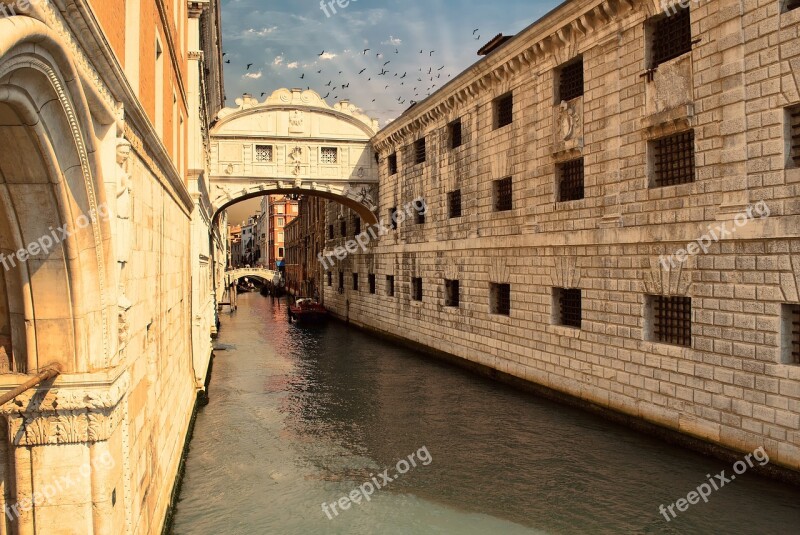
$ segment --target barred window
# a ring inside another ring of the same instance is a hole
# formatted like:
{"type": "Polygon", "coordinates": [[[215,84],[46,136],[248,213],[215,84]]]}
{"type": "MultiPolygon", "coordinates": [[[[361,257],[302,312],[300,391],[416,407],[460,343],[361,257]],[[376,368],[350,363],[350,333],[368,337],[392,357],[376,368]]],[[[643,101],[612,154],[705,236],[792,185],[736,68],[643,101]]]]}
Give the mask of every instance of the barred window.
{"type": "Polygon", "coordinates": [[[338,149],[334,147],[323,147],[321,150],[321,164],[338,164],[338,149]]]}
{"type": "Polygon", "coordinates": [[[795,9],[800,8],[800,0],[786,0],[785,9],[785,11],[790,11],[795,9]]]}
{"type": "Polygon", "coordinates": [[[386,294],[390,297],[394,297],[395,293],[395,279],[393,275],[387,275],[386,280],[386,294]]]}
{"type": "Polygon", "coordinates": [[[397,154],[393,152],[388,158],[388,163],[389,175],[394,175],[398,173],[398,169],[397,154]]]}
{"type": "Polygon", "coordinates": [[[453,149],[460,147],[463,143],[462,134],[462,123],[460,118],[449,124],[448,128],[449,134],[450,148],[453,149]]]}
{"type": "Polygon", "coordinates": [[[415,223],[419,225],[425,224],[426,220],[426,211],[424,207],[423,209],[419,210],[415,210],[415,223]]]}
{"type": "Polygon", "coordinates": [[[357,236],[361,234],[361,221],[360,217],[354,217],[354,236],[357,236]]]}
{"type": "Polygon", "coordinates": [[[508,177],[503,179],[494,181],[494,210],[498,212],[513,210],[513,193],[512,178],[508,177]]]}
{"type": "Polygon", "coordinates": [[[417,140],[414,144],[414,152],[415,164],[425,163],[426,159],[426,141],[424,137],[417,140]]]}
{"type": "Polygon", "coordinates": [[[787,304],[782,307],[782,355],[781,363],[788,364],[800,364],[800,304],[787,304]]]}
{"type": "Polygon", "coordinates": [[[580,289],[576,289],[554,288],[554,307],[556,311],[554,323],[564,326],[573,327],[580,329],[582,321],[582,297],[580,289]]]}
{"type": "Polygon", "coordinates": [[[558,186],[558,201],[563,202],[582,199],[584,198],[584,158],[580,158],[562,163],[557,166],[558,186]]]}
{"type": "Polygon", "coordinates": [[[272,162],[273,158],[273,147],[270,145],[256,145],[255,150],[255,161],[258,163],[267,163],[272,162]]]}
{"type": "Polygon", "coordinates": [[[334,239],[334,225],[330,224],[328,228],[328,235],[329,239],[334,239]]]}
{"type": "Polygon", "coordinates": [[[694,131],[690,130],[662,138],[651,142],[654,174],[653,187],[659,187],[668,186],[693,182],[695,173],[694,136],[694,131]]]}
{"type": "Polygon", "coordinates": [[[412,299],[415,301],[423,301],[423,293],[422,278],[414,277],[411,281],[411,289],[412,299]]]}
{"type": "Polygon", "coordinates": [[[449,218],[457,218],[462,217],[461,190],[455,190],[448,193],[448,210],[449,218]]]}
{"type": "Polygon", "coordinates": [[[397,207],[393,207],[389,209],[389,219],[391,222],[391,228],[395,231],[398,227],[396,213],[397,215],[397,207]]]}
{"type": "Polygon", "coordinates": [[[332,285],[332,272],[328,271],[327,274],[327,284],[330,288],[332,285]]]}
{"type": "Polygon", "coordinates": [[[338,290],[341,294],[344,290],[344,275],[343,271],[339,271],[338,276],[338,290]]]}
{"type": "Polygon", "coordinates": [[[558,97],[555,102],[568,101],[583,95],[584,93],[584,83],[583,58],[579,59],[561,67],[558,78],[558,97]]]}
{"type": "Polygon", "coordinates": [[[664,343],[688,347],[692,346],[691,298],[682,296],[650,296],[649,300],[650,312],[652,319],[652,335],[654,341],[664,343]]]}
{"type": "Polygon", "coordinates": [[[347,223],[346,221],[342,221],[340,224],[340,230],[342,238],[347,236],[347,223]]]}
{"type": "Polygon", "coordinates": [[[445,306],[452,307],[458,307],[460,298],[459,293],[459,280],[445,280],[445,306]]]}
{"type": "MultiPolygon", "coordinates": [[[[791,163],[795,168],[800,167],[800,105],[787,108],[787,129],[789,152],[791,159],[791,163]]],[[[797,0],[799,6],[800,4],[800,0],[797,0]]]]}
{"type": "Polygon", "coordinates": [[[692,45],[690,10],[686,7],[677,9],[671,16],[659,16],[653,23],[652,48],[652,61],[651,68],[657,67],[661,64],[691,51],[692,45]]]}
{"type": "Polygon", "coordinates": [[[513,122],[513,93],[508,93],[494,100],[495,129],[501,128],[510,124],[513,122]]]}
{"type": "Polygon", "coordinates": [[[352,276],[353,285],[352,286],[354,291],[358,291],[359,287],[359,277],[358,273],[353,273],[352,276]]]}
{"type": "Polygon", "coordinates": [[[490,310],[492,314],[509,316],[511,307],[510,290],[510,284],[501,284],[491,283],[490,288],[490,310]]]}
{"type": "Polygon", "coordinates": [[[376,278],[375,274],[369,274],[368,276],[369,292],[371,294],[375,294],[376,292],[376,278]]]}

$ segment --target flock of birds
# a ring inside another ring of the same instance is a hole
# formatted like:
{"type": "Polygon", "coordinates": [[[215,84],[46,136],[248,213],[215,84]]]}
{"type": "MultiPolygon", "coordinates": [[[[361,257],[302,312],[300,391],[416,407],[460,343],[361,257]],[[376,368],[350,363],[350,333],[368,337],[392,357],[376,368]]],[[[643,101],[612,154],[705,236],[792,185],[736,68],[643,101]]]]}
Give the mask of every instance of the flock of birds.
{"type": "MultiPolygon", "coordinates": [[[[399,47],[394,46],[392,50],[374,51],[370,48],[364,48],[360,55],[362,60],[366,60],[372,64],[348,75],[342,70],[334,69],[323,86],[326,93],[322,98],[327,99],[332,96],[334,101],[338,101],[341,94],[345,99],[352,83],[356,81],[356,86],[363,87],[364,83],[374,84],[379,81],[381,85],[377,85],[376,90],[386,93],[402,93],[396,100],[397,104],[412,106],[422,99],[429,96],[453,75],[445,71],[446,66],[435,62],[436,50],[420,49],[418,56],[424,58],[420,63],[425,63],[425,67],[419,67],[417,73],[411,73],[406,70],[394,69],[394,65],[399,64],[403,58],[399,47]]],[[[300,80],[308,81],[316,74],[320,82],[326,78],[319,76],[327,73],[325,69],[319,69],[309,73],[303,72],[298,76],[300,80]]],[[[473,39],[480,40],[479,28],[472,32],[473,39]]],[[[251,71],[255,63],[246,63],[245,74],[251,71]]],[[[316,55],[321,59],[327,54],[325,49],[316,55]]],[[[224,59],[225,64],[231,64],[231,59],[224,59]]],[[[262,99],[267,93],[262,91],[261,95],[262,99]]],[[[229,54],[223,52],[223,59],[229,54]]],[[[376,102],[378,98],[373,98],[372,103],[376,102]]]]}

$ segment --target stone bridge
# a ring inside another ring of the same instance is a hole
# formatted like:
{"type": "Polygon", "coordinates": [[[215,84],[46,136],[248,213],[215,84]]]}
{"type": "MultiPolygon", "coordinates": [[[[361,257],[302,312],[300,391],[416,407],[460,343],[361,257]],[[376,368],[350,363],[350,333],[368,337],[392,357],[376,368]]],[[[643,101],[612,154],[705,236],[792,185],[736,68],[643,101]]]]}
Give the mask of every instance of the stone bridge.
{"type": "Polygon", "coordinates": [[[331,107],[313,90],[279,89],[262,103],[248,94],[236,100],[238,107],[222,109],[211,132],[211,199],[216,213],[242,200],[269,194],[315,195],[337,201],[356,211],[369,224],[377,223],[377,202],[378,166],[370,141],[378,129],[378,122],[361,113],[357,107],[344,100],[331,107]]]}
{"type": "Polygon", "coordinates": [[[258,278],[268,283],[277,284],[281,281],[281,274],[277,271],[260,268],[240,268],[242,269],[229,270],[225,272],[225,281],[228,286],[239,279],[246,277],[258,278]]]}

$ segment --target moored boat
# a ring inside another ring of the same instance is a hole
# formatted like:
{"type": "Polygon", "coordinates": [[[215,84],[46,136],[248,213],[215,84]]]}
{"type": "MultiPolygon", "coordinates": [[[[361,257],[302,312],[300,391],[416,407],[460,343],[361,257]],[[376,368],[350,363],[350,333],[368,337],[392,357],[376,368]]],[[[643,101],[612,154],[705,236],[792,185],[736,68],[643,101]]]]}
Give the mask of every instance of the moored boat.
{"type": "Polygon", "coordinates": [[[310,298],[301,298],[296,300],[294,304],[288,306],[288,312],[289,322],[295,321],[299,323],[319,323],[323,322],[327,319],[328,313],[324,306],[310,298]]]}

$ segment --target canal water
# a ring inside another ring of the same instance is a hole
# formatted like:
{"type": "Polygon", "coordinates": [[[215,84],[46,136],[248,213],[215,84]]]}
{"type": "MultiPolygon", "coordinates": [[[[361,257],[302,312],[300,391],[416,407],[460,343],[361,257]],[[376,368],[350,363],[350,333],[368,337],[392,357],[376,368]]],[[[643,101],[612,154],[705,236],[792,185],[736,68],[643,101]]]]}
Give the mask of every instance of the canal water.
{"type": "Polygon", "coordinates": [[[617,533],[800,534],[800,489],[745,473],[730,481],[732,465],[672,446],[585,413],[531,396],[335,322],[322,328],[302,329],[287,323],[285,308],[257,294],[240,295],[238,312],[223,316],[219,343],[229,347],[216,353],[208,406],[199,411],[173,530],[175,535],[426,534],[483,535],[617,533]],[[682,512],[673,506],[676,517],[667,522],[658,505],[670,506],[724,470],[730,482],[682,512]]]}

